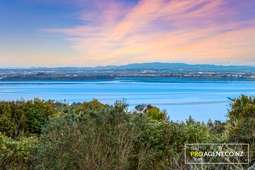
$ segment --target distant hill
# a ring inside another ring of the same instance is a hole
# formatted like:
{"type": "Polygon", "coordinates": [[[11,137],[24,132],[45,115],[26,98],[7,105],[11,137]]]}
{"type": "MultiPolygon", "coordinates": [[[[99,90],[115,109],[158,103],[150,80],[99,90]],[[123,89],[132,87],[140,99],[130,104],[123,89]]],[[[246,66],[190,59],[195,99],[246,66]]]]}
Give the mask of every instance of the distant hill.
{"type": "Polygon", "coordinates": [[[219,65],[199,64],[195,64],[175,63],[163,63],[156,62],[152,63],[145,63],[131,64],[120,66],[109,66],[104,68],[123,70],[162,70],[174,72],[185,72],[189,71],[200,72],[254,72],[255,74],[255,67],[249,66],[233,66],[235,65],[229,66],[219,65]]]}
{"type": "Polygon", "coordinates": [[[127,70],[131,71],[152,70],[158,71],[179,72],[236,72],[251,73],[255,73],[255,66],[247,66],[243,65],[241,66],[231,65],[227,66],[223,65],[198,64],[173,63],[167,63],[154,62],[150,63],[139,63],[131,64],[116,66],[115,65],[109,66],[87,67],[61,67],[49,68],[45,67],[23,68],[8,68],[2,69],[0,67],[0,72],[7,72],[20,70],[41,71],[58,71],[62,72],[83,71],[89,71],[93,70],[96,71],[105,70],[122,71],[127,70]]]}

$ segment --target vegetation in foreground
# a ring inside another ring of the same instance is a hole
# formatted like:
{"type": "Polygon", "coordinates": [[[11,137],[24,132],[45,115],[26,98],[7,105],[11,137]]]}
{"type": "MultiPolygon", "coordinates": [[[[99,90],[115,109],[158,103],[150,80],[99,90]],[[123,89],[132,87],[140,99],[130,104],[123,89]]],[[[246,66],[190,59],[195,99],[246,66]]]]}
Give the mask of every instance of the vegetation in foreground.
{"type": "Polygon", "coordinates": [[[46,169],[63,170],[148,170],[217,169],[253,169],[255,145],[255,98],[246,96],[242,96],[232,100],[228,114],[228,118],[226,122],[215,121],[215,122],[210,121],[206,123],[196,121],[191,118],[183,122],[174,122],[168,118],[166,113],[158,108],[150,105],[141,105],[137,106],[135,111],[131,112],[127,110],[127,105],[123,102],[117,102],[113,105],[106,105],[94,100],[90,102],[67,104],[36,99],[30,101],[0,102],[0,169],[13,170],[18,170],[35,169],[42,170],[46,169]],[[209,165],[205,166],[185,165],[184,160],[184,143],[206,143],[208,142],[225,143],[234,142],[250,144],[251,161],[250,165],[209,165]]]}

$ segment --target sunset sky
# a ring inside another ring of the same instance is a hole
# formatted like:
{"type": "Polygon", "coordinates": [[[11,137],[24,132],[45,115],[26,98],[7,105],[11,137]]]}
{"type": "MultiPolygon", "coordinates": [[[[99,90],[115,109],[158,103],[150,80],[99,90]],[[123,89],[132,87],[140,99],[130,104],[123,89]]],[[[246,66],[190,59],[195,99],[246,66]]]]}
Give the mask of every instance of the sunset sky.
{"type": "Polygon", "coordinates": [[[255,65],[255,0],[0,0],[0,67],[13,67],[47,66],[51,67],[58,66],[83,66],[112,65],[147,62],[180,62],[189,63],[232,64],[255,65]]]}

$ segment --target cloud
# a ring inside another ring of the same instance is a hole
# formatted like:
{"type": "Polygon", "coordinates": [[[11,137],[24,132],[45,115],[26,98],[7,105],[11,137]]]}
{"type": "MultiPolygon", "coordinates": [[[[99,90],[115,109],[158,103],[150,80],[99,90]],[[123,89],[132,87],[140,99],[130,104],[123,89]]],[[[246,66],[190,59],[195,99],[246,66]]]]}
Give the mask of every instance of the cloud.
{"type": "MultiPolygon", "coordinates": [[[[117,0],[103,1],[95,0],[92,4],[85,0],[76,0],[81,6],[80,19],[83,24],[67,28],[55,28],[47,29],[48,32],[64,34],[71,43],[73,48],[79,55],[79,64],[88,65],[124,64],[125,63],[154,61],[158,60],[163,61],[180,62],[203,63],[223,63],[234,62],[238,63],[245,57],[254,57],[255,53],[254,47],[255,40],[252,36],[255,32],[255,15],[247,13],[253,10],[249,7],[255,4],[253,1],[247,1],[245,5],[239,4],[244,2],[217,0],[142,0],[132,3],[117,0]]],[[[252,61],[248,58],[247,61],[252,61]]]]}

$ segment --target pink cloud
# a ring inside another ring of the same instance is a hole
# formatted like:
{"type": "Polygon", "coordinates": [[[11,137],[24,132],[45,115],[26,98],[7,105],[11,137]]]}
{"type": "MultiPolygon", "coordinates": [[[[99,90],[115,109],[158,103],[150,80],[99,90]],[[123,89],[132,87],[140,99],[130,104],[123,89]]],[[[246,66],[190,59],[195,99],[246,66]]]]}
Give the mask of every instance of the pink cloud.
{"type": "Polygon", "coordinates": [[[96,65],[115,64],[135,62],[153,61],[157,60],[164,61],[171,61],[194,62],[198,63],[205,62],[227,63],[227,60],[222,60],[223,56],[230,60],[238,61],[238,57],[255,55],[253,48],[255,44],[255,39],[248,35],[254,35],[255,24],[254,26],[254,20],[239,21],[235,17],[241,14],[235,8],[231,8],[229,3],[223,0],[141,0],[132,6],[126,6],[126,4],[116,0],[104,1],[96,0],[91,4],[86,1],[76,0],[81,5],[93,5],[89,10],[80,11],[80,19],[84,21],[84,24],[69,28],[61,28],[47,29],[47,31],[65,34],[72,43],[72,48],[79,53],[80,62],[89,65],[96,65]]]}

